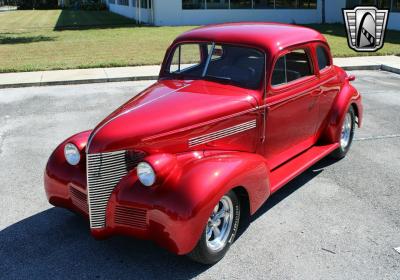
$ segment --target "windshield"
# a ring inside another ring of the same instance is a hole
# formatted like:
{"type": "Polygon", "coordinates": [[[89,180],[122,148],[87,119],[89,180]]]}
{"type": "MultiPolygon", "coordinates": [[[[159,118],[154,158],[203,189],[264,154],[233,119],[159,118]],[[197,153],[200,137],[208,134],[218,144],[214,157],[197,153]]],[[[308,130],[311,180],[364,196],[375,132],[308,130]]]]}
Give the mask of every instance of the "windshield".
{"type": "Polygon", "coordinates": [[[178,45],[173,51],[173,54],[166,69],[166,74],[178,79],[199,79],[210,80],[222,83],[227,83],[246,88],[252,89],[256,89],[260,88],[264,73],[264,64],[265,60],[263,52],[252,48],[230,45],[225,45],[209,43],[187,43],[178,45]]]}

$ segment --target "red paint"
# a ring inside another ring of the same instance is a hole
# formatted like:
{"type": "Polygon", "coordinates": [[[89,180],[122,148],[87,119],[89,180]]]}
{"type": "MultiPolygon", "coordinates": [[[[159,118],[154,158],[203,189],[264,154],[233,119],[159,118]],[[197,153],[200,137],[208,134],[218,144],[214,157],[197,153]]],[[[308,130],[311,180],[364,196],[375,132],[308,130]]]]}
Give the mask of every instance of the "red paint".
{"type": "MultiPolygon", "coordinates": [[[[350,106],[355,106],[360,126],[363,112],[360,95],[349,82],[354,79],[337,66],[331,66],[319,72],[316,60],[316,47],[321,44],[329,52],[329,47],[324,37],[316,31],[306,28],[280,24],[242,23],[203,27],[187,32],[176,39],[172,46],[181,42],[204,41],[252,46],[266,52],[265,89],[250,90],[215,82],[196,80],[168,80],[163,74],[164,66],[161,71],[159,81],[126,103],[99,124],[94,130],[75,135],[63,142],[54,152],[50,158],[45,171],[45,188],[49,201],[54,205],[75,210],[87,216],[84,207],[77,207],[71,200],[84,198],[86,193],[86,153],[100,153],[124,150],[138,150],[146,153],[146,159],[156,171],[157,181],[153,187],[145,187],[138,181],[135,168],[121,179],[111,194],[106,211],[106,228],[92,229],[93,236],[100,238],[118,234],[153,240],[161,246],[178,254],[185,254],[191,251],[197,242],[213,207],[226,192],[239,187],[247,192],[252,215],[271,194],[337,147],[344,115],[350,106]],[[271,87],[270,82],[271,74],[275,61],[294,46],[307,48],[314,63],[314,75],[283,86],[271,87]],[[200,145],[189,147],[189,139],[211,135],[254,120],[257,127],[200,145]],[[74,143],[81,151],[82,162],[76,166],[69,166],[65,160],[63,151],[65,143],[74,143]],[[77,195],[71,198],[70,187],[81,192],[83,196],[77,195]],[[89,136],[91,144],[87,148],[89,136]]],[[[164,63],[167,61],[171,47],[167,52],[164,63]]]]}

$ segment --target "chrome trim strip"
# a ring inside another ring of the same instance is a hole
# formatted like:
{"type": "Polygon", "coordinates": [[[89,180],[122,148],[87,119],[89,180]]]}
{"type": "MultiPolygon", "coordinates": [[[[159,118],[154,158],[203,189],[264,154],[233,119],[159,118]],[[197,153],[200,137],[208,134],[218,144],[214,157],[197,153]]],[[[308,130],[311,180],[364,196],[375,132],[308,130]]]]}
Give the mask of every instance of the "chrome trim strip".
{"type": "Polygon", "coordinates": [[[193,125],[188,126],[173,130],[163,133],[158,134],[143,138],[142,141],[148,141],[163,137],[165,137],[173,134],[195,129],[206,126],[211,125],[217,122],[222,121],[247,114],[247,113],[251,113],[256,111],[263,107],[256,106],[258,107],[256,107],[252,108],[232,114],[221,117],[204,122],[193,125]]]}
{"type": "Polygon", "coordinates": [[[230,127],[217,131],[196,137],[189,139],[189,147],[192,147],[207,143],[213,141],[227,137],[236,134],[249,130],[253,129],[257,127],[257,120],[255,119],[250,121],[243,123],[230,127]]]}

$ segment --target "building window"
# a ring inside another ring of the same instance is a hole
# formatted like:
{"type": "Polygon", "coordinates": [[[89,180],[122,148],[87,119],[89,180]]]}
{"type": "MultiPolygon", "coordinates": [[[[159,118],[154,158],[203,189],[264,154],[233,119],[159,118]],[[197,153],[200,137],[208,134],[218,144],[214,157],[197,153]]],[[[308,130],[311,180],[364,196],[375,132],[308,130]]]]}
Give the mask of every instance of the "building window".
{"type": "Polygon", "coordinates": [[[273,8],[282,9],[317,9],[317,0],[182,0],[182,9],[247,9],[275,9],[273,8]]]}
{"type": "Polygon", "coordinates": [[[111,4],[115,4],[115,0],[109,0],[108,3],[111,4]]]}
{"type": "Polygon", "coordinates": [[[229,0],[207,0],[206,3],[207,10],[208,9],[228,9],[229,7],[229,0]]]}
{"type": "Polygon", "coordinates": [[[151,0],[138,0],[141,1],[141,8],[146,9],[151,9],[151,0]]]}
{"type": "Polygon", "coordinates": [[[297,0],[275,0],[275,8],[291,8],[293,9],[297,7],[297,0]]]}
{"type": "Polygon", "coordinates": [[[390,9],[391,0],[378,0],[377,2],[377,6],[382,9],[390,9]]]}
{"type": "Polygon", "coordinates": [[[130,6],[129,5],[129,0],[116,0],[118,1],[118,5],[130,6]]]}
{"type": "Polygon", "coordinates": [[[400,11],[400,0],[393,0],[393,10],[396,11],[400,11]]]}
{"type": "Polygon", "coordinates": [[[251,9],[252,7],[252,0],[230,0],[230,5],[231,9],[251,9]]]}
{"type": "Polygon", "coordinates": [[[182,3],[182,8],[185,9],[204,9],[205,7],[205,0],[183,0],[182,3]]]}
{"type": "Polygon", "coordinates": [[[390,9],[391,7],[391,2],[393,1],[393,4],[392,9],[396,9],[396,4],[398,5],[397,7],[399,10],[400,6],[400,2],[399,0],[347,0],[346,6],[348,7],[346,8],[353,8],[357,6],[376,6],[381,9],[390,9]]]}
{"type": "Polygon", "coordinates": [[[317,7],[317,1],[315,0],[298,0],[298,8],[303,9],[316,9],[317,7]]]}
{"type": "Polygon", "coordinates": [[[274,2],[276,1],[272,0],[254,0],[254,8],[257,9],[265,9],[274,8],[274,2]]]}

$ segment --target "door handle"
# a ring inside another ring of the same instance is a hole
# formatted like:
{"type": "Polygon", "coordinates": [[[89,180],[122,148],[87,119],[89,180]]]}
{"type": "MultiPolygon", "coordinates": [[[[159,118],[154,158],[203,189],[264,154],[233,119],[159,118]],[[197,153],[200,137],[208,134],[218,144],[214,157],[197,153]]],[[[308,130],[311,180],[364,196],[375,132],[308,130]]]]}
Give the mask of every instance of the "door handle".
{"type": "Polygon", "coordinates": [[[311,95],[317,97],[321,95],[322,93],[322,89],[318,88],[320,89],[317,89],[313,91],[312,91],[311,95]]]}

